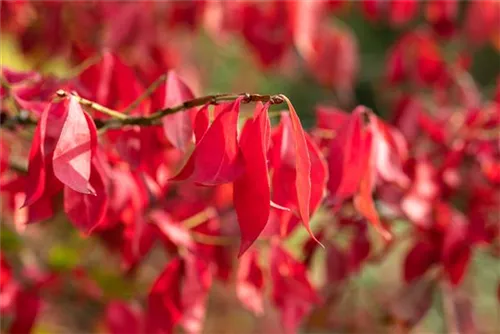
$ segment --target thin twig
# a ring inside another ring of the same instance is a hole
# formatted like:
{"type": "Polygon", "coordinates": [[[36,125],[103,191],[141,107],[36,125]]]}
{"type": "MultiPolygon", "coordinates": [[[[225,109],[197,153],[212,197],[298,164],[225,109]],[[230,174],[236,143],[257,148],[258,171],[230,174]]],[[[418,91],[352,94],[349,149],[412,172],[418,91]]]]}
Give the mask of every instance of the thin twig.
{"type": "Polygon", "coordinates": [[[125,109],[123,111],[124,114],[128,114],[133,110],[137,108],[145,99],[152,95],[155,90],[166,80],[167,76],[166,74],[163,74],[154,81],[142,94],[125,109]]]}
{"type": "Polygon", "coordinates": [[[188,229],[192,229],[212,218],[214,218],[218,216],[216,209],[212,207],[207,207],[207,208],[196,214],[182,221],[181,223],[184,227],[188,229]]]}
{"type": "Polygon", "coordinates": [[[70,95],[76,98],[77,100],[82,106],[87,107],[116,119],[120,120],[124,120],[128,118],[127,115],[101,105],[97,103],[84,98],[74,94],[71,94],[63,90],[58,90],[56,93],[57,97],[62,98],[68,97],[70,95]]]}

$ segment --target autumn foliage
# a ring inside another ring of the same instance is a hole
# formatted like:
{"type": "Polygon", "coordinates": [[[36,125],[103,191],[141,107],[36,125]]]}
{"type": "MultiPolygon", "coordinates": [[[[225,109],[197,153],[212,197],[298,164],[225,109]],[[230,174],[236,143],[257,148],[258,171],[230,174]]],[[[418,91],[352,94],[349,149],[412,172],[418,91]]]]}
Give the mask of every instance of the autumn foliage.
{"type": "MultiPolygon", "coordinates": [[[[204,333],[220,331],[222,327],[209,327],[210,312],[221,300],[253,316],[249,328],[231,327],[230,332],[408,332],[420,325],[433,306],[433,298],[440,298],[445,332],[474,333],[493,329],[481,326],[482,313],[473,307],[473,296],[468,293],[478,257],[499,264],[500,250],[500,74],[492,90],[476,82],[472,68],[476,54],[487,47],[498,55],[500,48],[500,2],[492,1],[457,2],[452,0],[322,1],[225,1],[91,2],[1,1],[1,33],[11,37],[32,69],[1,68],[1,142],[0,177],[2,232],[0,298],[1,329],[7,333],[94,331],[106,333],[204,333]],[[242,53],[258,72],[292,81],[304,75],[333,99],[318,99],[310,110],[300,110],[293,94],[276,84],[267,92],[251,81],[251,71],[243,69],[237,86],[246,93],[219,92],[207,84],[205,55],[194,49],[201,33],[222,53],[236,39],[241,41],[242,53]],[[371,77],[381,102],[364,106],[355,87],[365,72],[373,72],[354,31],[342,19],[355,14],[369,27],[395,31],[394,43],[385,49],[379,77],[371,77]],[[357,298],[348,292],[366,270],[383,266],[389,262],[402,282],[387,281],[383,292],[374,297],[378,316],[368,315],[365,309],[341,316],[342,303],[357,298]],[[58,263],[47,249],[68,240],[77,248],[74,261],[58,263]],[[66,306],[90,309],[82,318],[86,324],[57,329],[57,314],[77,318],[66,306]],[[46,69],[56,56],[64,60],[65,75],[50,75],[46,69]],[[113,280],[98,274],[101,267],[111,267],[113,280]],[[306,126],[305,115],[312,114],[313,126],[306,126]],[[393,255],[402,259],[394,266],[393,255]]],[[[500,279],[487,294],[500,296],[500,279]]]]}

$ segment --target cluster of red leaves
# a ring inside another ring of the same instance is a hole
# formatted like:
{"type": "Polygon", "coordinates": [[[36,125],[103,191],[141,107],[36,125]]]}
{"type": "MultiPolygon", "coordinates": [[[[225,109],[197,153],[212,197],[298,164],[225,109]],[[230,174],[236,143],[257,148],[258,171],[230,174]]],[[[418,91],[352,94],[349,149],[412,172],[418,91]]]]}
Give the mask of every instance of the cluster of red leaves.
{"type": "MultiPolygon", "coordinates": [[[[413,312],[402,315],[398,307],[388,312],[408,326],[415,325],[429,307],[434,285],[442,277],[455,286],[462,282],[475,249],[481,247],[498,255],[499,219],[500,151],[497,138],[500,121],[500,85],[494,98],[483,97],[467,72],[470,65],[468,51],[492,40],[498,47],[498,2],[473,2],[468,6],[464,26],[457,25],[458,1],[399,1],[320,1],[298,2],[136,2],[125,4],[98,2],[2,2],[2,29],[18,36],[26,53],[46,52],[46,56],[69,51],[76,64],[88,58],[104,45],[108,50],[74,78],[63,80],[43,76],[36,72],[17,72],[3,68],[1,97],[37,121],[29,151],[23,157],[29,162],[27,175],[10,169],[9,149],[18,136],[19,127],[1,139],[0,184],[6,212],[18,230],[55,216],[60,202],[68,219],[80,232],[98,238],[111,252],[120,256],[124,275],[135,272],[155,246],[161,247],[170,259],[139,304],[114,299],[106,305],[104,320],[109,333],[169,333],[181,326],[187,333],[202,333],[208,295],[215,279],[228,284],[236,274],[236,294],[243,306],[258,316],[265,313],[266,286],[286,332],[295,332],[312,308],[325,302],[307,276],[312,257],[323,243],[326,254],[327,282],[338,284],[357,274],[365,263],[377,258],[368,228],[373,225],[388,251],[395,242],[390,226],[397,221],[407,221],[414,236],[401,273],[408,285],[402,295],[411,295],[413,312]],[[317,106],[315,128],[306,133],[291,102],[273,128],[269,118],[270,103],[257,103],[249,117],[244,109],[244,96],[215,106],[204,105],[165,116],[157,126],[130,125],[101,132],[95,127],[110,118],[93,108],[83,108],[78,95],[115,110],[125,110],[144,93],[146,85],[166,72],[166,81],[128,112],[133,116],[147,116],[158,110],[176,106],[196,97],[193,83],[170,70],[184,57],[166,46],[163,32],[186,28],[191,33],[203,27],[218,38],[239,32],[264,68],[280,63],[294,46],[319,83],[345,91],[351,89],[358,69],[356,41],[347,27],[326,23],[330,14],[354,6],[360,8],[369,20],[383,21],[397,28],[412,22],[423,8],[427,24],[402,35],[387,56],[385,83],[393,92],[393,119],[384,121],[362,105],[349,113],[329,106],[317,106]],[[303,247],[303,260],[293,257],[282,243],[302,224],[310,235],[303,247]],[[467,44],[450,62],[440,47],[441,40],[451,40],[460,34],[467,44]],[[330,219],[313,233],[309,220],[321,208],[330,219]],[[341,245],[331,237],[332,233],[349,233],[347,245],[341,245]],[[269,248],[255,247],[256,240],[269,240],[269,248]],[[63,96],[54,94],[59,88],[74,93],[63,96]],[[127,54],[127,65],[122,59],[119,54],[127,54]],[[398,89],[409,84],[411,90],[398,89]]],[[[0,312],[7,316],[11,334],[29,332],[42,305],[41,292],[51,288],[51,274],[14,273],[2,254],[0,312]]],[[[81,277],[82,272],[71,272],[72,277],[81,277]]]]}
{"type": "MultiPolygon", "coordinates": [[[[77,63],[92,55],[95,50],[104,47],[116,53],[126,52],[128,60],[140,69],[139,74],[145,81],[153,81],[158,74],[182,63],[183,55],[170,37],[179,31],[191,33],[204,29],[221,42],[226,41],[228,35],[240,34],[264,69],[284,61],[294,45],[305,61],[306,65],[322,84],[344,90],[350,89],[359,67],[356,41],[348,27],[329,23],[330,14],[344,13],[356,9],[361,11],[369,21],[384,22],[398,29],[409,25],[423,15],[432,33],[441,38],[450,40],[459,34],[465,38],[465,51],[489,43],[500,47],[498,28],[500,17],[497,1],[483,1],[479,4],[471,4],[466,12],[465,23],[461,27],[458,22],[459,0],[434,0],[423,3],[417,0],[396,0],[386,1],[374,0],[350,1],[344,0],[296,1],[274,1],[263,4],[257,1],[239,1],[235,2],[198,0],[187,3],[173,2],[143,2],[123,4],[100,2],[76,2],[70,3],[43,1],[17,1],[4,3],[2,14],[2,30],[18,35],[24,52],[42,57],[42,61],[56,54],[66,54],[77,63]],[[134,45],[134,52],[127,52],[128,45],[134,45]]],[[[433,52],[430,48],[424,53],[431,58],[433,52]]]]}

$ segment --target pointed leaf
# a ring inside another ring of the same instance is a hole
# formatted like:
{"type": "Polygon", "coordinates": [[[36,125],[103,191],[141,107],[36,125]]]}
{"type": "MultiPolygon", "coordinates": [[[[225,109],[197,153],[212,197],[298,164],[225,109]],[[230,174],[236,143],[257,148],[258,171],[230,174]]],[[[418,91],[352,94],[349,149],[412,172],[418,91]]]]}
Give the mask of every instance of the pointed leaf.
{"type": "Polygon", "coordinates": [[[266,138],[265,139],[269,104],[264,105],[258,104],[253,119],[248,121],[242,132],[240,143],[240,147],[245,163],[245,171],[243,175],[234,182],[233,199],[241,234],[241,243],[238,257],[242,255],[258,237],[266,225],[270,214],[270,204],[271,200],[270,189],[267,167],[267,154],[265,146],[266,138]]]}
{"type": "Polygon", "coordinates": [[[384,228],[381,222],[372,197],[375,180],[375,173],[374,158],[372,152],[372,139],[373,137],[371,132],[365,132],[363,140],[363,147],[360,154],[364,156],[365,160],[363,164],[362,175],[359,187],[359,190],[354,199],[354,204],[356,208],[375,228],[381,235],[385,241],[389,241],[392,237],[390,233],[384,228]]]}
{"type": "Polygon", "coordinates": [[[312,216],[320,205],[323,199],[325,194],[325,190],[328,178],[328,168],[327,163],[322,154],[318,146],[314,142],[306,132],[306,140],[310,158],[311,160],[311,181],[312,187],[311,187],[310,210],[312,216]]]}
{"type": "Polygon", "coordinates": [[[41,138],[41,120],[35,130],[29,155],[28,172],[27,177],[28,181],[26,183],[26,194],[25,201],[22,207],[28,206],[34,203],[41,198],[45,190],[46,176],[46,172],[41,146],[42,145],[41,138]]]}
{"type": "Polygon", "coordinates": [[[309,225],[310,213],[311,185],[311,162],[308,149],[304,131],[299,118],[294,108],[289,99],[285,97],[289,110],[293,133],[292,134],[294,140],[296,157],[295,156],[296,170],[296,175],[295,184],[298,202],[298,206],[300,217],[306,229],[313,239],[314,239],[321,244],[315,237],[309,225]]]}

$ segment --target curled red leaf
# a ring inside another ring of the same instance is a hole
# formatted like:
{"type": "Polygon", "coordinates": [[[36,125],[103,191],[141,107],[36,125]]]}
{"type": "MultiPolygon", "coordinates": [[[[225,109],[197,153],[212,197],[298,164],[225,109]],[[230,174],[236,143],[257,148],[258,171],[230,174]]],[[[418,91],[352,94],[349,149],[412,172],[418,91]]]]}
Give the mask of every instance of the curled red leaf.
{"type": "Polygon", "coordinates": [[[53,158],[53,170],[56,177],[64,184],[75,191],[85,194],[90,194],[95,195],[95,191],[89,182],[91,169],[92,150],[95,152],[96,142],[92,143],[92,137],[96,138],[96,134],[91,135],[87,119],[80,105],[75,97],[71,96],[66,106],[66,115],[59,138],[55,147],[53,158]]]}

